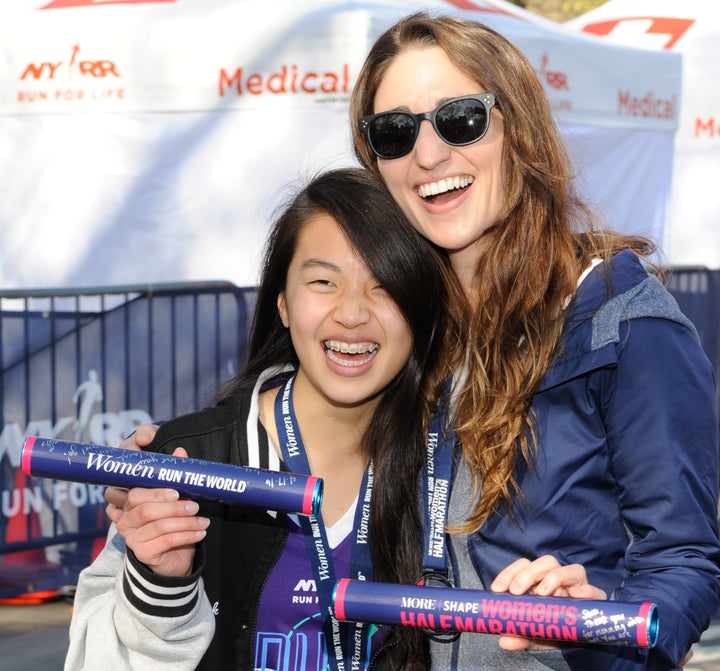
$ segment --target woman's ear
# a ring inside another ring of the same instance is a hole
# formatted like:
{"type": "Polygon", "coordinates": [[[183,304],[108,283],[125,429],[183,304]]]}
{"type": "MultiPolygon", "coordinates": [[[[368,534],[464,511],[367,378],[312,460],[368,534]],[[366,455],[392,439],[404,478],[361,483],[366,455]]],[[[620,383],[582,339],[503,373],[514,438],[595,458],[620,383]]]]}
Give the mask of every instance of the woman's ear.
{"type": "Polygon", "coordinates": [[[289,323],[285,293],[286,292],[279,292],[277,300],[277,306],[280,317],[283,324],[285,328],[289,328],[289,323]]]}

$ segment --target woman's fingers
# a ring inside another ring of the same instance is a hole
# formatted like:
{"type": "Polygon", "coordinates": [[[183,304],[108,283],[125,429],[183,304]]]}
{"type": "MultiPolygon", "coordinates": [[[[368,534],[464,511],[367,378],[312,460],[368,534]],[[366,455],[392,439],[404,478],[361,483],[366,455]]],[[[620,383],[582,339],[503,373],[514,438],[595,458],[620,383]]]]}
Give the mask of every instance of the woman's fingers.
{"type": "MultiPolygon", "coordinates": [[[[608,598],[603,590],[588,583],[585,567],[579,564],[560,565],[556,558],[550,555],[545,555],[533,561],[522,558],[517,560],[501,571],[491,585],[491,590],[497,592],[508,592],[514,595],[521,595],[527,593],[543,596],[568,597],[601,600],[608,598]]],[[[499,636],[499,646],[508,651],[527,650],[539,650],[560,647],[555,644],[514,636],[499,636]]]]}

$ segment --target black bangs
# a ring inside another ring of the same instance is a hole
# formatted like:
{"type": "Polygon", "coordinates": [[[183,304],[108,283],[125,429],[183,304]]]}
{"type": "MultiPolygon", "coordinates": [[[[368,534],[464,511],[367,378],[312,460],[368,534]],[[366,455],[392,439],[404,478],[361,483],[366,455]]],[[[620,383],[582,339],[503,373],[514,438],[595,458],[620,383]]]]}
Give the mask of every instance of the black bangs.
{"type": "Polygon", "coordinates": [[[365,262],[373,275],[403,313],[411,329],[417,333],[427,333],[430,329],[426,321],[428,314],[434,315],[438,308],[437,302],[442,299],[442,280],[438,262],[429,244],[409,223],[381,180],[369,171],[361,169],[348,169],[331,173],[320,177],[308,194],[313,203],[336,220],[359,255],[365,262]]]}

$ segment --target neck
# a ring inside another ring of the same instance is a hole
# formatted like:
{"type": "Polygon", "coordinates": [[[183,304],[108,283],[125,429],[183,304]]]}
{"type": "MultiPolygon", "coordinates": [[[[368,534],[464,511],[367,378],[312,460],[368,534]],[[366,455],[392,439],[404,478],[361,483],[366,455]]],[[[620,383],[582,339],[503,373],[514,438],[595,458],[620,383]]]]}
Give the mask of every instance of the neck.
{"type": "Polygon", "coordinates": [[[459,281],[462,290],[469,305],[474,313],[477,308],[479,299],[474,280],[475,276],[475,266],[458,266],[452,264],[453,270],[459,281]]]}
{"type": "Polygon", "coordinates": [[[473,309],[477,307],[478,298],[475,281],[478,265],[478,261],[482,253],[482,248],[479,240],[475,243],[462,249],[448,251],[448,257],[452,268],[468,301],[473,309]]]}
{"type": "Polygon", "coordinates": [[[315,388],[303,374],[297,374],[293,390],[293,400],[298,423],[309,455],[337,461],[347,457],[351,458],[361,452],[362,440],[379,400],[376,398],[359,404],[345,405],[334,403],[315,388]]]}
{"type": "MultiPolygon", "coordinates": [[[[324,491],[322,509],[323,519],[327,525],[332,525],[346,512],[357,496],[368,459],[362,450],[362,439],[377,402],[356,407],[340,407],[330,404],[308,392],[300,379],[296,379],[293,391],[293,402],[298,427],[310,467],[310,474],[322,478],[324,491]]],[[[275,399],[281,388],[276,388],[262,393],[259,400],[260,419],[279,455],[279,440],[275,420],[274,405],[275,399]]]]}

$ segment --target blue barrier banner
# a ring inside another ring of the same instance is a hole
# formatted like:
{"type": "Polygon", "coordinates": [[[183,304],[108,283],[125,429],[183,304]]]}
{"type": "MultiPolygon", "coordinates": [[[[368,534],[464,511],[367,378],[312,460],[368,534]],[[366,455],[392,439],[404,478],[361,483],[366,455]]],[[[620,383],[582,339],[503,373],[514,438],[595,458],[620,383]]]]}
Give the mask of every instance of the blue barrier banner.
{"type": "MultiPolygon", "coordinates": [[[[247,332],[255,301],[255,288],[242,289],[226,282],[59,290],[0,291],[0,598],[76,584],[77,575],[101,549],[107,529],[103,486],[24,476],[20,468],[21,448],[27,435],[116,447],[140,423],[170,418],[208,405],[219,385],[233,375],[244,362],[247,332]]],[[[720,381],[720,271],[701,268],[670,268],[667,285],[685,314],[694,322],[704,348],[720,381]]]]}
{"type": "Polygon", "coordinates": [[[0,598],[74,585],[78,574],[101,550],[108,527],[103,485],[27,476],[20,470],[22,444],[28,435],[116,447],[140,423],[170,418],[210,404],[218,387],[238,370],[244,360],[248,323],[254,304],[254,289],[240,289],[226,282],[83,289],[60,292],[47,290],[0,292],[0,598]]]}

